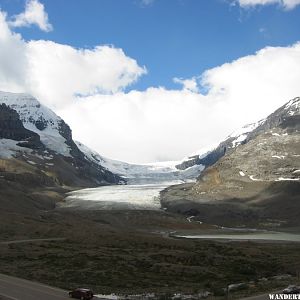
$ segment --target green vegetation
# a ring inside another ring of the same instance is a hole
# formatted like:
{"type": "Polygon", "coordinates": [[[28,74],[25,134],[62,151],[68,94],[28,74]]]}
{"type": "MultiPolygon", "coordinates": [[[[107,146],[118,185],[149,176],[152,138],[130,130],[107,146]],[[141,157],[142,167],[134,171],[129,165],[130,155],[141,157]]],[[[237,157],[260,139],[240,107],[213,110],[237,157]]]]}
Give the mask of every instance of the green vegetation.
{"type": "MultiPolygon", "coordinates": [[[[165,239],[160,237],[148,235],[120,234],[113,233],[109,235],[95,236],[94,240],[71,240],[56,242],[39,242],[19,244],[1,245],[0,250],[0,270],[4,273],[33,280],[68,289],[80,286],[88,286],[100,293],[168,292],[185,292],[192,293],[203,290],[210,290],[221,296],[222,288],[229,284],[252,281],[258,283],[259,279],[287,273],[296,274],[297,268],[295,262],[300,262],[300,245],[296,244],[257,244],[248,242],[242,243],[219,243],[204,241],[192,241],[165,239]]],[[[255,284],[255,291],[263,290],[262,286],[255,284]]],[[[272,286],[272,282],[264,283],[264,288],[272,286]]],[[[278,287],[278,282],[274,286],[278,287]]]]}

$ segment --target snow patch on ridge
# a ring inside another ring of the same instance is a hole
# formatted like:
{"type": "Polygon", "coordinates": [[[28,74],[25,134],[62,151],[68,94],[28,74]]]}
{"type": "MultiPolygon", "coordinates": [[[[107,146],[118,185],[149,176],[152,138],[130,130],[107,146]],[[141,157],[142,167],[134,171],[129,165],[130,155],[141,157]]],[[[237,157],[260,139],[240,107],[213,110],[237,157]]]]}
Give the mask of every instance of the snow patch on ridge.
{"type": "Polygon", "coordinates": [[[283,159],[286,157],[283,155],[278,156],[280,155],[272,155],[272,158],[283,159]]]}
{"type": "Polygon", "coordinates": [[[227,137],[227,139],[231,138],[235,138],[232,142],[232,148],[235,148],[244,142],[247,138],[249,133],[256,129],[259,126],[264,123],[266,119],[263,119],[255,123],[248,124],[236,130],[227,137]]]}
{"type": "Polygon", "coordinates": [[[294,115],[299,113],[300,111],[300,97],[296,97],[298,98],[295,98],[289,101],[285,106],[285,110],[288,110],[289,111],[289,115],[293,116],[294,115]]]}
{"type": "Polygon", "coordinates": [[[0,150],[1,148],[0,154],[0,158],[3,159],[9,159],[15,157],[17,152],[26,152],[30,153],[31,151],[31,149],[26,148],[18,146],[17,144],[21,142],[19,141],[18,141],[7,139],[0,139],[0,150]]]}
{"type": "Polygon", "coordinates": [[[186,161],[188,161],[192,159],[196,156],[198,156],[199,159],[201,159],[205,157],[211,152],[215,149],[217,148],[218,144],[216,143],[209,146],[200,148],[200,149],[192,153],[186,157],[182,160],[177,162],[177,164],[180,164],[186,161]]]}
{"type": "Polygon", "coordinates": [[[253,181],[262,181],[262,180],[255,178],[254,175],[252,175],[248,177],[253,181]]]}
{"type": "Polygon", "coordinates": [[[289,178],[280,177],[274,181],[299,181],[300,179],[300,178],[289,178]]]}
{"type": "Polygon", "coordinates": [[[11,108],[17,111],[23,124],[25,128],[36,133],[40,136],[41,142],[48,148],[52,150],[61,155],[71,157],[70,151],[70,147],[66,144],[66,140],[59,132],[59,127],[62,120],[61,118],[57,116],[54,112],[43,105],[35,98],[28,94],[1,92],[0,90],[0,103],[3,103],[7,105],[11,108]],[[39,122],[44,122],[45,126],[42,130],[38,129],[36,125],[39,122]]]}

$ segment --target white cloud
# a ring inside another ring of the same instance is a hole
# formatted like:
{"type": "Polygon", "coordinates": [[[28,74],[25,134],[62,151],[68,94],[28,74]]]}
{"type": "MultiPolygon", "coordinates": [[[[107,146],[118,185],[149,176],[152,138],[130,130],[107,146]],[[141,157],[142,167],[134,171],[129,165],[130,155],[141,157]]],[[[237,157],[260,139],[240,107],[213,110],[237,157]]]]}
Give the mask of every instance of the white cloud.
{"type": "Polygon", "coordinates": [[[150,5],[156,0],[141,0],[141,3],[146,6],[149,5],[150,5]]]}
{"type": "Polygon", "coordinates": [[[300,95],[300,87],[299,83],[300,73],[300,42],[290,47],[268,47],[254,54],[206,71],[202,76],[202,83],[208,90],[207,96],[184,89],[180,90],[168,90],[164,88],[150,88],[145,91],[132,91],[128,93],[119,93],[112,95],[101,95],[89,97],[60,112],[72,126],[76,138],[81,140],[104,155],[133,162],[148,162],[162,159],[173,160],[180,159],[200,148],[219,142],[234,130],[248,123],[253,122],[265,117],[290,99],[300,95]],[[95,140],[96,135],[101,138],[95,140]]]}
{"type": "Polygon", "coordinates": [[[145,69],[140,67],[136,61],[126,56],[122,50],[106,46],[100,46],[91,50],[75,48],[48,41],[24,41],[20,35],[11,32],[5,19],[5,14],[0,13],[0,90],[11,91],[25,91],[31,93],[62,116],[72,127],[74,136],[107,157],[135,162],[147,162],[164,159],[172,160],[181,158],[198,149],[220,141],[236,128],[264,117],[292,98],[300,95],[299,79],[300,75],[300,43],[287,47],[267,47],[254,54],[206,71],[202,76],[177,81],[184,85],[182,90],[168,90],[164,88],[149,88],[145,91],[131,91],[125,94],[124,89],[145,73],[145,69]],[[201,83],[208,91],[206,95],[197,92],[197,78],[201,78],[201,83]],[[73,97],[76,93],[87,95],[80,97],[73,97]],[[103,91],[107,94],[95,94],[95,91],[103,91]]]}
{"type": "Polygon", "coordinates": [[[248,7],[262,5],[266,5],[277,4],[283,7],[284,9],[289,10],[293,9],[298,5],[300,4],[300,0],[234,0],[242,7],[248,7]]]}
{"type": "Polygon", "coordinates": [[[6,15],[0,12],[0,89],[5,90],[25,91],[31,93],[35,96],[42,99],[44,103],[52,108],[57,108],[70,104],[73,100],[74,94],[91,94],[99,92],[108,93],[114,93],[123,89],[137,80],[146,70],[138,65],[136,61],[126,56],[122,50],[109,46],[98,46],[93,49],[76,49],[70,46],[42,40],[26,42],[22,40],[21,36],[10,31],[5,19],[6,15]]]}
{"type": "Polygon", "coordinates": [[[27,60],[25,54],[26,49],[26,45],[19,34],[11,32],[6,21],[6,14],[0,11],[0,88],[10,90],[21,91],[25,80],[24,75],[28,66],[27,60]]]}
{"type": "Polygon", "coordinates": [[[53,28],[51,24],[49,23],[48,19],[48,15],[45,10],[44,5],[37,0],[27,0],[25,10],[23,13],[13,16],[11,21],[9,22],[10,26],[15,27],[28,27],[32,25],[36,25],[37,26],[42,30],[48,32],[52,30],[53,28]]]}
{"type": "Polygon", "coordinates": [[[28,71],[30,80],[29,85],[31,92],[43,99],[49,105],[53,107],[58,107],[63,104],[66,105],[72,102],[74,94],[78,94],[85,95],[99,93],[115,93],[123,89],[136,81],[136,80],[147,71],[138,65],[136,61],[126,56],[122,50],[114,48],[110,46],[98,46],[91,50],[87,49],[76,49],[70,46],[63,45],[48,41],[32,41],[27,44],[27,54],[30,67],[28,71]]]}
{"type": "Polygon", "coordinates": [[[226,100],[227,104],[232,108],[234,117],[242,121],[243,119],[247,122],[259,118],[263,118],[266,114],[270,113],[289,99],[299,95],[300,93],[300,87],[297,83],[297,78],[300,78],[300,71],[297,67],[300,63],[300,43],[288,47],[267,47],[259,51],[254,55],[243,57],[237,60],[209,70],[204,73],[202,77],[202,84],[206,86],[209,90],[209,95],[214,98],[219,97],[222,101],[226,100]]]}
{"type": "Polygon", "coordinates": [[[195,77],[193,77],[189,79],[184,79],[175,77],[173,80],[174,82],[182,85],[184,90],[190,91],[195,93],[199,92],[198,84],[197,82],[197,78],[195,77]]]}

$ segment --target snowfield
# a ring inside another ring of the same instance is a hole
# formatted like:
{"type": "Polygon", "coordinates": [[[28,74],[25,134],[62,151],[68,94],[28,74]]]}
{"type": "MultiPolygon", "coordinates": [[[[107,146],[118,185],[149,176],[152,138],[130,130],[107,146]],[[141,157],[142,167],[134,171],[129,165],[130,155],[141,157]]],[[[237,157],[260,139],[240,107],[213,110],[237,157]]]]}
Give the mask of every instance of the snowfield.
{"type": "Polygon", "coordinates": [[[100,155],[83,144],[79,142],[75,142],[78,147],[86,156],[90,160],[101,165],[112,172],[121,176],[126,180],[127,184],[135,185],[140,184],[163,184],[173,182],[184,182],[195,181],[197,177],[201,174],[205,167],[202,165],[196,165],[192,167],[185,170],[180,170],[176,168],[176,165],[180,164],[180,161],[176,161],[152,163],[140,165],[136,164],[132,164],[120,161],[108,159],[100,155]]]}
{"type": "Polygon", "coordinates": [[[194,181],[204,169],[203,165],[196,165],[185,170],[180,170],[175,167],[181,162],[176,161],[139,165],[108,159],[99,155],[98,153],[88,148],[80,142],[76,142],[77,146],[86,156],[86,158],[103,166],[114,173],[119,175],[126,180],[127,185],[111,186],[107,186],[89,189],[85,189],[69,193],[69,195],[66,199],[65,207],[106,210],[107,209],[130,209],[157,210],[161,208],[159,195],[162,190],[171,185],[194,181]]]}
{"type": "Polygon", "coordinates": [[[157,210],[161,208],[159,196],[160,191],[169,186],[180,182],[167,182],[164,184],[148,184],[130,185],[108,186],[90,189],[85,189],[69,193],[69,195],[65,200],[67,204],[63,207],[68,207],[100,210],[123,209],[128,209],[133,210],[137,209],[146,210],[157,210]]]}
{"type": "Polygon", "coordinates": [[[19,141],[9,140],[11,139],[0,139],[0,158],[3,159],[8,159],[12,158],[19,152],[25,152],[30,153],[32,149],[28,149],[23,147],[18,146],[19,141]]]}

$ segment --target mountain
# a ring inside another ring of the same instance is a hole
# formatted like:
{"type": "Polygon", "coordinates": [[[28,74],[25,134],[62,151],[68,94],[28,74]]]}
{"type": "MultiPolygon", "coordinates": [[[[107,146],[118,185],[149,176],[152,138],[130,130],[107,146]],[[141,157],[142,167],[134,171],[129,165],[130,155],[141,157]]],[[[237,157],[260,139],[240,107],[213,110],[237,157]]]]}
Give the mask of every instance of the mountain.
{"type": "Polygon", "coordinates": [[[266,130],[276,126],[281,122],[283,118],[287,118],[289,116],[297,113],[299,109],[299,98],[296,98],[289,101],[288,103],[277,110],[267,118],[259,121],[255,123],[248,124],[232,133],[223,141],[216,147],[210,147],[212,148],[194,155],[190,156],[186,159],[185,159],[180,163],[176,165],[176,168],[183,170],[191,167],[197,165],[203,165],[205,168],[211,166],[227,153],[230,153],[238,146],[246,143],[257,136],[260,133],[266,130]]]}
{"type": "Polygon", "coordinates": [[[183,170],[191,167],[195,165],[203,165],[205,168],[211,166],[227,153],[232,151],[238,146],[245,143],[250,133],[260,126],[266,120],[261,120],[260,122],[254,123],[249,124],[236,131],[231,134],[223,141],[216,147],[212,147],[204,151],[200,151],[200,153],[190,156],[186,159],[183,160],[180,164],[176,165],[176,168],[183,170]]]}
{"type": "Polygon", "coordinates": [[[79,142],[76,142],[76,144],[80,150],[84,153],[87,159],[96,164],[99,164],[116,174],[117,174],[122,178],[129,184],[144,184],[167,183],[171,184],[190,181],[194,181],[199,175],[203,169],[203,165],[195,165],[185,169],[181,170],[176,167],[180,162],[175,161],[144,164],[133,164],[106,158],[100,155],[96,152],[90,149],[86,146],[79,142]]]}
{"type": "Polygon", "coordinates": [[[126,183],[133,184],[142,184],[168,182],[181,182],[193,180],[201,173],[203,166],[197,165],[181,170],[174,166],[181,162],[169,162],[139,165],[113,160],[103,157],[80,142],[73,141],[71,129],[63,120],[33,97],[29,95],[0,92],[0,159],[11,160],[17,160],[30,168],[34,168],[39,175],[48,176],[55,182],[62,186],[78,186],[83,187],[98,186],[104,184],[122,184],[126,183]]]}
{"type": "Polygon", "coordinates": [[[85,155],[77,146],[72,138],[72,132],[69,126],[59,117],[52,111],[43,105],[36,99],[30,95],[0,92],[0,158],[1,174],[4,178],[20,176],[26,176],[34,181],[47,182],[47,185],[52,185],[76,187],[91,187],[106,184],[113,184],[124,183],[123,179],[98,163],[89,160],[85,155]],[[16,172],[13,170],[15,165],[19,166],[16,172]]]}
{"type": "Polygon", "coordinates": [[[300,225],[300,98],[294,98],[265,119],[255,124],[246,127],[242,134],[232,135],[205,156],[196,158],[197,163],[202,163],[209,167],[200,175],[196,183],[171,187],[162,192],[162,205],[169,210],[196,216],[203,221],[221,225],[234,226],[253,226],[257,227],[296,226],[300,225]],[[246,128],[252,128],[251,132],[246,128]]]}

